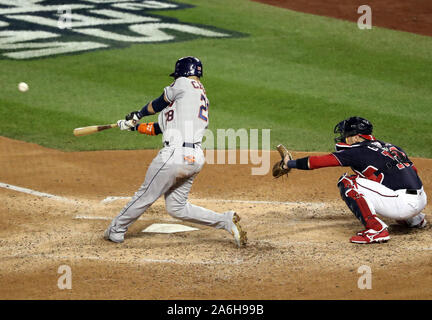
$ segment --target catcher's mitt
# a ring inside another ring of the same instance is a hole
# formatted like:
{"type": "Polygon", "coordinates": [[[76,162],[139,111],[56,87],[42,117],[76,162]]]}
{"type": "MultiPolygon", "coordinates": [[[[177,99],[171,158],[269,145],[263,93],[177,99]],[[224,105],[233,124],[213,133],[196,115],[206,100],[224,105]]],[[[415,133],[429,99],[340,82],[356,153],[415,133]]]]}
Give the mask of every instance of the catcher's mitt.
{"type": "Polygon", "coordinates": [[[291,169],[286,166],[284,160],[288,154],[289,160],[292,160],[293,158],[291,154],[286,148],[286,147],[281,144],[279,144],[276,148],[279,152],[281,157],[281,161],[275,163],[272,171],[273,177],[278,178],[286,174],[288,174],[291,169]]]}

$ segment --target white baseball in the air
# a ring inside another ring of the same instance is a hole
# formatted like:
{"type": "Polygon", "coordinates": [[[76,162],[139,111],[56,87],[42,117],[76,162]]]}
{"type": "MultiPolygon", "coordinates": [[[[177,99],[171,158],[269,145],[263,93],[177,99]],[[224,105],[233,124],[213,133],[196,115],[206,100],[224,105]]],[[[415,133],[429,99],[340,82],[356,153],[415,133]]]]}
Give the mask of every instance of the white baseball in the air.
{"type": "Polygon", "coordinates": [[[18,85],[18,89],[22,92],[24,92],[28,91],[29,87],[25,82],[20,82],[18,85]]]}

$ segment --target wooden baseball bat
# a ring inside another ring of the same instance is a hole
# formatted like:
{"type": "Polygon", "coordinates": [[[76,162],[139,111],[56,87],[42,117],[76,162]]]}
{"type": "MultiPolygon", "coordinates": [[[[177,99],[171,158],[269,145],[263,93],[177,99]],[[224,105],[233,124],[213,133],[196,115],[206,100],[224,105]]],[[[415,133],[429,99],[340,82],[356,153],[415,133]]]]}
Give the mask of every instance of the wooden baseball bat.
{"type": "Polygon", "coordinates": [[[73,130],[73,134],[76,136],[81,136],[88,135],[104,130],[114,128],[118,126],[117,123],[113,123],[115,124],[101,125],[88,126],[86,127],[76,128],[73,130]]]}

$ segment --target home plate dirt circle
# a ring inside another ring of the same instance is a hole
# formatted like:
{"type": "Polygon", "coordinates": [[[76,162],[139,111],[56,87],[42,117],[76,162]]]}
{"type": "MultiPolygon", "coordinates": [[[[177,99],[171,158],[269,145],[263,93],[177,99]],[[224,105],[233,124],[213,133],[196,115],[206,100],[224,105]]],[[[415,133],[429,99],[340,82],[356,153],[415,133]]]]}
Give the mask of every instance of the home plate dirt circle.
{"type": "MultiPolygon", "coordinates": [[[[339,198],[336,181],[347,168],[324,169],[307,172],[293,172],[288,179],[274,179],[270,176],[251,176],[249,165],[206,165],[194,183],[190,196],[190,202],[221,212],[234,209],[241,217],[242,225],[248,233],[249,242],[246,248],[238,249],[228,232],[177,220],[166,213],[163,199],[158,200],[129,230],[122,245],[103,240],[103,231],[141,184],[147,167],[158,150],[75,152],[63,152],[0,137],[1,184],[23,188],[19,190],[0,187],[0,298],[6,299],[312,299],[432,299],[432,274],[430,268],[432,235],[430,226],[423,230],[407,230],[389,220],[391,239],[388,243],[376,245],[353,245],[347,240],[362,227],[339,198]],[[141,231],[154,224],[179,224],[200,229],[190,232],[164,233],[145,233],[141,231]],[[59,266],[70,266],[73,276],[72,290],[60,290],[57,285],[59,266]],[[363,290],[358,288],[361,266],[370,266],[373,275],[372,290],[363,290]],[[27,193],[22,190],[34,190],[41,194],[27,193]]],[[[432,159],[414,159],[428,194],[432,189],[432,159]]],[[[431,208],[429,204],[424,212],[430,217],[431,208]]],[[[275,152],[271,154],[272,163],[279,156],[275,152]]],[[[307,153],[294,152],[296,158],[307,153]]]]}

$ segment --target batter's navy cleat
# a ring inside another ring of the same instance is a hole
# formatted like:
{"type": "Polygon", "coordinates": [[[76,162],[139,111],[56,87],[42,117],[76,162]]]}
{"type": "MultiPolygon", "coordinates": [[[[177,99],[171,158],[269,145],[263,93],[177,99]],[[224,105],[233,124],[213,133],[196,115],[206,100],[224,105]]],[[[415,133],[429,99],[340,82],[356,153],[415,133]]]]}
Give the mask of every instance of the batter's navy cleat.
{"type": "Polygon", "coordinates": [[[368,229],[358,233],[357,234],[356,236],[351,237],[350,242],[354,243],[363,244],[378,243],[387,242],[390,238],[387,228],[384,228],[379,231],[374,230],[372,229],[368,229]]]}
{"type": "Polygon", "coordinates": [[[406,220],[396,220],[396,222],[400,225],[411,228],[415,228],[422,229],[426,227],[427,225],[427,220],[425,219],[425,215],[422,213],[420,213],[420,214],[410,219],[406,220]]]}
{"type": "Polygon", "coordinates": [[[104,235],[104,239],[107,240],[117,243],[122,243],[124,240],[124,233],[115,233],[111,231],[111,226],[110,226],[105,230],[104,235]]]}
{"type": "Polygon", "coordinates": [[[424,218],[420,223],[412,227],[416,228],[420,228],[421,229],[426,227],[427,225],[427,220],[424,218]]]}
{"type": "Polygon", "coordinates": [[[229,212],[233,214],[232,219],[233,224],[231,227],[231,233],[234,237],[234,239],[238,247],[246,246],[247,242],[247,232],[243,231],[243,230],[239,223],[240,219],[240,217],[234,211],[229,212]]]}

